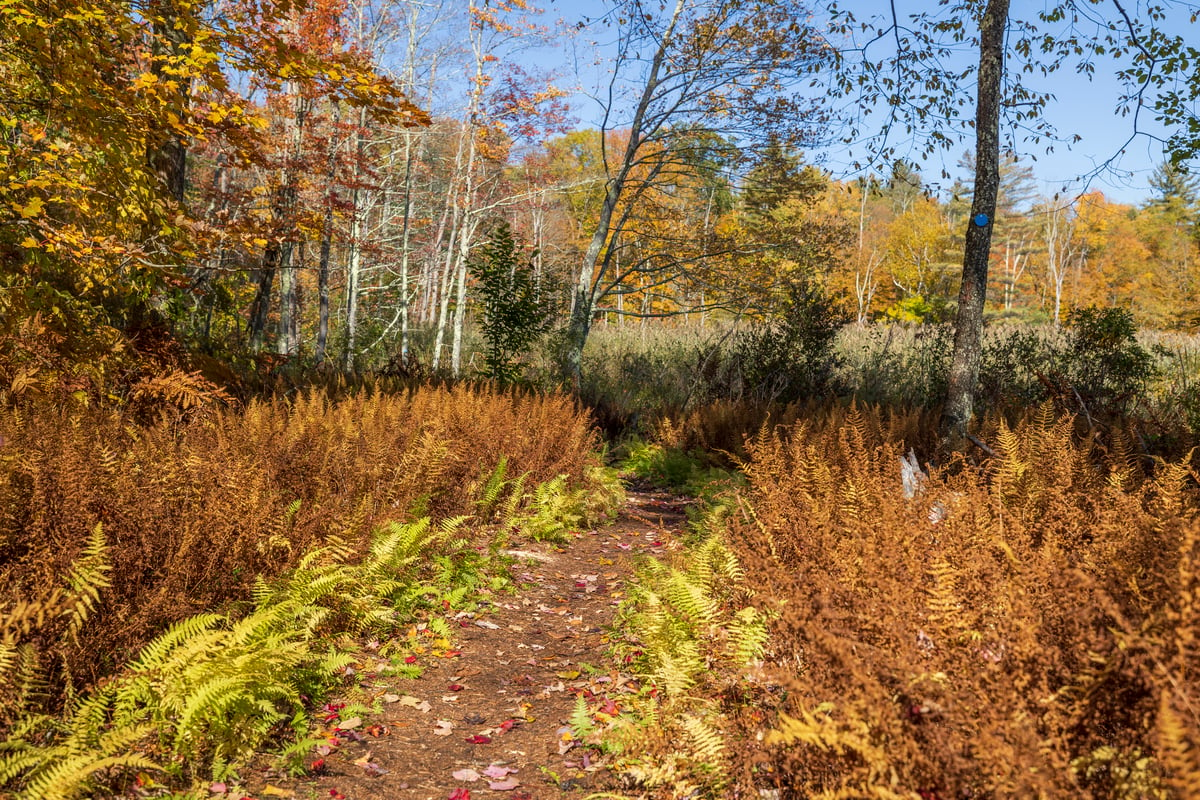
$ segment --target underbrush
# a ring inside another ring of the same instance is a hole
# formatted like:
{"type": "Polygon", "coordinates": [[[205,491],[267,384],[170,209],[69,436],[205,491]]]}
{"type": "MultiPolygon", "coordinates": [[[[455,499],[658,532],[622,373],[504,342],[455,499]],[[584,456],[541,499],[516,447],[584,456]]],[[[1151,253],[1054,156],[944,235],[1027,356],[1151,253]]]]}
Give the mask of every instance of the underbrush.
{"type": "Polygon", "coordinates": [[[463,489],[502,460],[532,488],[559,479],[576,490],[593,458],[594,439],[585,416],[567,398],[510,395],[478,390],[428,388],[397,396],[359,395],[334,403],[313,392],[291,401],[254,401],[242,410],[215,410],[182,424],[173,419],[143,427],[120,414],[12,410],[0,414],[0,585],[4,586],[4,607],[41,602],[64,586],[99,523],[108,543],[109,583],[77,637],[63,637],[68,620],[60,618],[36,634],[10,633],[8,638],[31,645],[60,668],[55,682],[59,698],[108,674],[166,625],[235,600],[247,600],[260,576],[270,579],[295,566],[305,553],[339,540],[362,552],[374,528],[423,516],[443,518],[476,512],[474,496],[463,489]]]}
{"type": "MultiPolygon", "coordinates": [[[[944,325],[911,326],[896,324],[832,328],[828,319],[818,314],[809,325],[773,326],[751,321],[736,325],[649,325],[639,328],[597,327],[585,351],[583,397],[611,437],[627,433],[650,437],[663,418],[681,422],[701,412],[711,417],[687,447],[734,450],[768,418],[773,426],[799,418],[784,409],[818,407],[836,401],[936,411],[944,396],[952,347],[952,328],[944,325]],[[722,409],[724,431],[710,409],[722,409]]],[[[978,403],[981,412],[1017,418],[1027,409],[1051,399],[1061,412],[1077,415],[1086,425],[1109,426],[1122,420],[1136,420],[1147,449],[1156,452],[1183,452],[1200,437],[1200,347],[1195,336],[1137,332],[1127,311],[1087,308],[1071,312],[1064,327],[992,325],[985,328],[978,403]]]]}
{"type": "MultiPolygon", "coordinates": [[[[313,739],[313,711],[334,691],[352,691],[345,678],[362,669],[363,648],[370,650],[371,671],[419,675],[421,658],[453,647],[445,617],[509,585],[502,550],[513,536],[553,539],[610,517],[622,494],[616,476],[597,466],[585,418],[570,403],[557,399],[429,390],[407,398],[357,398],[344,406],[309,397],[290,405],[250,406],[245,415],[210,418],[203,427],[163,432],[128,427],[127,468],[149,466],[173,475],[176,481],[197,477],[179,465],[200,466],[186,446],[222,446],[226,456],[249,439],[261,446],[229,461],[247,477],[256,467],[266,473],[257,500],[277,503],[289,495],[264,488],[278,484],[286,466],[295,479],[305,474],[301,458],[347,458],[344,469],[313,473],[305,497],[292,500],[269,528],[255,527],[245,508],[204,508],[211,532],[232,562],[241,552],[274,557],[236,562],[244,570],[258,569],[240,582],[222,583],[220,571],[206,578],[220,587],[198,598],[205,576],[219,554],[198,547],[203,535],[167,554],[187,575],[146,572],[145,552],[124,547],[118,537],[146,539],[165,521],[120,505],[131,487],[109,469],[89,486],[105,487],[109,506],[90,506],[116,512],[92,526],[71,559],[57,553],[61,566],[29,560],[4,565],[13,583],[23,587],[0,606],[0,790],[20,798],[79,798],[137,790],[156,794],[237,780],[238,772],[264,746],[281,749],[289,771],[304,771],[315,744],[327,745],[339,735],[336,725],[313,739]],[[140,631],[119,630],[136,597],[161,603],[154,611],[171,624],[154,628],[155,616],[142,617],[140,631]],[[168,595],[169,581],[193,578],[192,597],[168,595]],[[96,649],[114,641],[135,641],[141,650],[96,649]],[[219,512],[241,511],[242,518],[218,524],[219,512]],[[477,467],[498,450],[508,452],[483,471],[477,467]],[[371,439],[390,433],[396,453],[371,439]],[[177,449],[131,449],[145,440],[177,449]],[[321,510],[302,522],[306,502],[321,510]],[[142,571],[142,586],[121,585],[142,571]],[[409,509],[434,509],[443,521],[409,509]],[[103,663],[84,672],[88,655],[103,663]],[[286,451],[278,445],[306,432],[286,451]]],[[[49,505],[49,466],[87,463],[84,436],[59,442],[58,459],[7,464],[10,486],[49,505]]],[[[333,717],[370,712],[370,705],[341,709],[333,717]]],[[[164,532],[155,544],[180,547],[164,532]]],[[[164,481],[166,491],[180,492],[181,484],[164,481]]],[[[199,505],[180,513],[201,515],[199,505]]]]}
{"type": "MultiPolygon", "coordinates": [[[[667,724],[641,748],[647,761],[674,765],[671,776],[632,769],[642,796],[711,796],[942,798],[979,797],[1181,798],[1200,794],[1200,493],[1194,461],[1148,461],[1120,430],[1105,441],[1077,439],[1074,418],[1058,416],[1048,404],[1011,428],[999,420],[981,435],[997,453],[979,468],[958,462],[930,475],[912,469],[906,486],[900,464],[909,447],[896,433],[910,426],[878,412],[834,412],[752,440],[746,467],[748,483],[721,524],[724,541],[741,569],[717,584],[694,579],[674,590],[675,628],[667,654],[708,668],[696,690],[659,681],[663,715],[676,702],[700,714],[711,736],[690,738],[667,724]],[[721,654],[741,638],[735,625],[740,613],[765,621],[769,633],[757,662],[735,674],[721,654]],[[719,754],[725,772],[699,767],[719,754]]],[[[696,551],[681,571],[709,559],[696,551]]],[[[640,613],[653,616],[663,603],[650,601],[640,613]]]]}

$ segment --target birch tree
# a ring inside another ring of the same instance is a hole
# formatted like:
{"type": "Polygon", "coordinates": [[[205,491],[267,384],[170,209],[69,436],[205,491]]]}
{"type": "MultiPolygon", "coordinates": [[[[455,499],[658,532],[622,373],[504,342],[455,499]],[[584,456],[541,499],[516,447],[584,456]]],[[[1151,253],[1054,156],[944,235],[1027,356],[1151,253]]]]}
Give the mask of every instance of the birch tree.
{"type": "Polygon", "coordinates": [[[767,144],[769,135],[786,145],[796,146],[811,142],[815,105],[799,93],[801,76],[821,54],[823,41],[807,23],[808,10],[792,0],[676,0],[662,7],[644,0],[615,0],[606,4],[602,18],[580,20],[614,36],[615,55],[607,78],[591,95],[602,116],[599,130],[605,183],[600,210],[574,281],[570,319],[565,332],[564,378],[578,389],[583,352],[598,302],[607,292],[602,277],[612,270],[617,253],[611,242],[619,239],[632,213],[654,188],[670,181],[672,170],[688,152],[679,146],[693,129],[706,129],[734,143],[747,155],[767,144]],[[625,146],[610,151],[610,132],[622,129],[625,146]]]}

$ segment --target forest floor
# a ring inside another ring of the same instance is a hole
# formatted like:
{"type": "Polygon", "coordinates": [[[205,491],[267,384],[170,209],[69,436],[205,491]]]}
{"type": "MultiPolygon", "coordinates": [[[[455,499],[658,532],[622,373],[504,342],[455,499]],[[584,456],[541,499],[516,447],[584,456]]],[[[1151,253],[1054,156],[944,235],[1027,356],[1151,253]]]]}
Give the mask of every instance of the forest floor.
{"type": "MultiPolygon", "coordinates": [[[[383,713],[345,719],[336,701],[326,708],[327,741],[312,756],[318,767],[306,778],[291,778],[266,766],[249,775],[248,797],[306,800],[430,800],[581,798],[591,793],[615,788],[618,780],[601,754],[573,740],[568,722],[581,695],[595,713],[617,715],[626,696],[638,690],[634,678],[614,668],[609,648],[612,621],[634,573],[636,556],[675,549],[689,500],[642,488],[634,488],[614,525],[576,535],[568,544],[513,542],[515,592],[495,595],[472,612],[448,615],[454,626],[453,646],[440,657],[421,656],[422,675],[414,679],[374,673],[389,662],[378,657],[379,643],[367,643],[360,654],[356,677],[367,701],[382,700],[383,713]]],[[[234,800],[240,793],[214,792],[234,800]]]]}

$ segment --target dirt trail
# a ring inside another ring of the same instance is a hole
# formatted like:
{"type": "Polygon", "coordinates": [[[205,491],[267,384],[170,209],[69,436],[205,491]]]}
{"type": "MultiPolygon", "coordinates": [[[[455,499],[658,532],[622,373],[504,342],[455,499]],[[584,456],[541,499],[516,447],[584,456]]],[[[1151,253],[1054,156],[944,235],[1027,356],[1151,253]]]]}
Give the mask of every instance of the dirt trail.
{"type": "Polygon", "coordinates": [[[369,669],[380,660],[364,649],[359,682],[370,698],[384,698],[383,714],[347,720],[331,707],[329,726],[339,744],[323,757],[322,774],[290,780],[265,770],[251,776],[251,797],[328,798],[332,800],[465,800],[469,797],[520,800],[578,797],[613,786],[615,778],[595,752],[575,745],[566,726],[581,694],[595,715],[619,713],[623,696],[637,689],[630,676],[613,670],[606,656],[609,625],[633,572],[633,557],[642,553],[657,554],[673,547],[688,501],[652,491],[632,490],[619,518],[612,526],[580,534],[561,547],[545,543],[514,542],[512,548],[522,554],[513,570],[519,591],[495,596],[472,616],[451,615],[455,651],[441,657],[421,656],[422,675],[416,679],[374,676],[369,669]]]}

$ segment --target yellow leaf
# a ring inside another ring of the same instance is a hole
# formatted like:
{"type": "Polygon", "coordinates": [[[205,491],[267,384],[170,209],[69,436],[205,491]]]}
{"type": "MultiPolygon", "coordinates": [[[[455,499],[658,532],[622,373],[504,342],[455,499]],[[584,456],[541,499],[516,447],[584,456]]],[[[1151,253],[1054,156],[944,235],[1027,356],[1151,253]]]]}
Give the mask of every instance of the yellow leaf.
{"type": "Polygon", "coordinates": [[[31,236],[27,236],[21,243],[20,246],[24,248],[36,248],[38,245],[38,241],[31,236]]]}
{"type": "Polygon", "coordinates": [[[44,203],[41,198],[33,198],[23,207],[18,204],[14,203],[13,206],[23,218],[28,219],[40,215],[44,207],[44,203]]]}
{"type": "Polygon", "coordinates": [[[292,792],[270,784],[267,784],[259,793],[265,796],[284,797],[289,797],[294,796],[292,792]]]}

